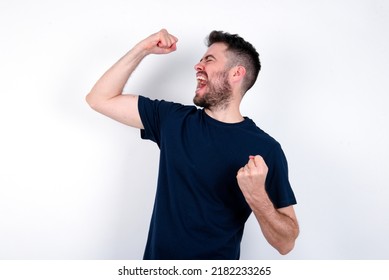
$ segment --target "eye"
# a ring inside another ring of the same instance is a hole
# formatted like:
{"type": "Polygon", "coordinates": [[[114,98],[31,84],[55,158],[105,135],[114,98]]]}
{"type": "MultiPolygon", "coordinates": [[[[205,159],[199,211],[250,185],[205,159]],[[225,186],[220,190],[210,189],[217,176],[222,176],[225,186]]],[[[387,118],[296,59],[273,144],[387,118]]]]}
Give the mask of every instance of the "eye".
{"type": "Polygon", "coordinates": [[[206,63],[212,62],[213,60],[213,58],[211,57],[207,57],[205,60],[206,63]]]}
{"type": "Polygon", "coordinates": [[[200,64],[201,62],[206,63],[214,62],[216,60],[214,56],[212,55],[208,55],[206,56],[200,60],[200,64]]]}

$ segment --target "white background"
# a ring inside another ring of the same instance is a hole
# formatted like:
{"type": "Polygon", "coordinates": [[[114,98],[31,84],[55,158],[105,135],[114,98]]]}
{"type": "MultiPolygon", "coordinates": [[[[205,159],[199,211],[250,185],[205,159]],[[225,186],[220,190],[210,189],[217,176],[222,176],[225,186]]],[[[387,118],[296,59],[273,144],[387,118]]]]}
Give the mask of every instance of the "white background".
{"type": "Polygon", "coordinates": [[[126,88],[128,92],[190,104],[196,84],[194,66],[206,50],[204,39],[211,30],[216,29],[237,33],[255,45],[260,54],[263,67],[256,85],[246,94],[241,110],[281,143],[289,161],[290,177],[298,202],[295,208],[300,222],[301,232],[294,250],[288,256],[281,256],[266,243],[253,216],[248,222],[242,245],[242,259],[389,259],[388,147],[389,41],[389,3],[383,0],[315,1],[309,0],[237,1],[223,0],[211,1],[199,0],[190,2],[175,0],[155,1],[95,0],[53,1],[1,0],[0,8],[0,259],[142,259],[154,197],[158,163],[158,148],[153,142],[140,140],[139,131],[115,122],[91,110],[85,102],[85,96],[103,72],[140,40],[164,27],[179,38],[178,49],[173,55],[148,57],[137,70],[126,88]]]}

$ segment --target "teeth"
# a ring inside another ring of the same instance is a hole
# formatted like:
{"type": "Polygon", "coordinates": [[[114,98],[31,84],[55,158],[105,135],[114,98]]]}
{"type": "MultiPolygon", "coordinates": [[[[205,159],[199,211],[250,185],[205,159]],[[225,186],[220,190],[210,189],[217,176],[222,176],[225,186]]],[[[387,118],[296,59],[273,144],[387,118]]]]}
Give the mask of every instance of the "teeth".
{"type": "Polygon", "coordinates": [[[202,87],[207,85],[207,77],[205,73],[198,72],[196,76],[197,81],[198,85],[198,88],[202,87]]]}
{"type": "Polygon", "coordinates": [[[197,76],[196,79],[197,77],[198,86],[202,86],[201,87],[206,85],[207,84],[207,80],[206,78],[201,76],[197,76]]]}

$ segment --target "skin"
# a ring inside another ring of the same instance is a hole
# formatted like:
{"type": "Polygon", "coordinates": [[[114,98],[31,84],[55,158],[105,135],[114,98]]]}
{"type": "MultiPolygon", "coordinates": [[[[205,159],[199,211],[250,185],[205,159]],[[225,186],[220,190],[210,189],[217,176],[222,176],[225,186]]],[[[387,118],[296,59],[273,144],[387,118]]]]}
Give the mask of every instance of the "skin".
{"type": "MultiPolygon", "coordinates": [[[[151,54],[163,55],[176,51],[178,39],[163,29],[141,41],[136,45],[107,71],[96,83],[86,98],[87,103],[95,110],[115,120],[135,128],[144,129],[137,107],[138,101],[138,96],[134,94],[123,94],[123,88],[133,72],[144,58],[151,54]]],[[[237,180],[240,188],[248,204],[252,210],[268,243],[274,247],[281,254],[287,254],[292,250],[299,233],[298,223],[293,206],[276,209],[270,200],[265,189],[265,181],[268,169],[262,157],[258,155],[254,156],[249,155],[247,164],[237,171],[237,180]]],[[[216,93],[225,90],[222,85],[228,82],[228,98],[222,102],[214,102],[203,109],[211,117],[219,121],[227,123],[237,123],[244,120],[240,110],[240,104],[243,97],[242,82],[246,73],[246,68],[238,65],[227,69],[228,59],[227,46],[222,43],[215,43],[209,47],[203,57],[194,67],[197,75],[203,76],[206,80],[205,85],[196,87],[194,101],[212,97],[212,99],[219,98],[216,93]],[[219,73],[224,73],[223,77],[219,73]]]]}

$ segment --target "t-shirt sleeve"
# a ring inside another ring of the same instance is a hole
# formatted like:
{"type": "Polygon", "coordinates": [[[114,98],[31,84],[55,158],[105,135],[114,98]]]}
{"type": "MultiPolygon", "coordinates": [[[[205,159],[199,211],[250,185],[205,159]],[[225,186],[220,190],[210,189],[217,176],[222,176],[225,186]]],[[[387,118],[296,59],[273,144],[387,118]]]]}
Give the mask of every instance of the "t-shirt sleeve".
{"type": "Polygon", "coordinates": [[[139,96],[138,103],[138,109],[144,129],[141,129],[140,133],[142,139],[150,140],[154,142],[159,146],[161,141],[161,131],[164,124],[170,115],[170,112],[172,112],[174,107],[179,105],[172,102],[168,102],[163,100],[152,100],[148,98],[143,96],[139,96]]]}
{"type": "Polygon", "coordinates": [[[266,157],[265,160],[269,168],[266,180],[266,189],[269,196],[275,207],[278,208],[286,207],[297,203],[295,196],[290,184],[288,173],[288,167],[287,160],[281,147],[278,143],[266,157]]]}
{"type": "Polygon", "coordinates": [[[141,119],[144,129],[140,129],[140,134],[142,139],[147,139],[157,143],[159,146],[161,137],[160,136],[160,130],[161,126],[160,117],[160,107],[161,101],[153,101],[148,98],[139,95],[138,104],[138,108],[141,119]]]}

